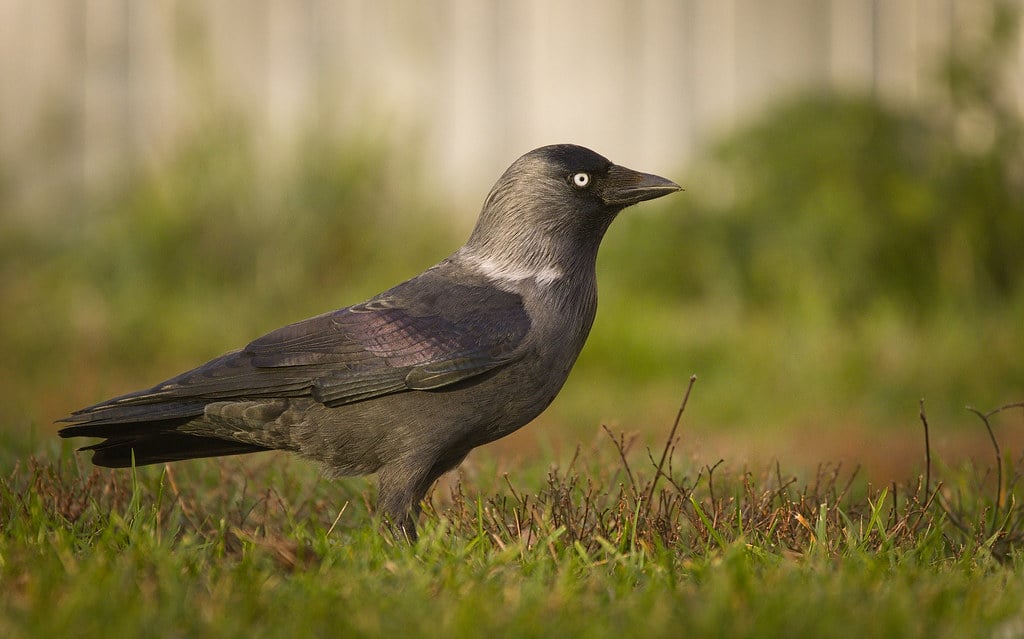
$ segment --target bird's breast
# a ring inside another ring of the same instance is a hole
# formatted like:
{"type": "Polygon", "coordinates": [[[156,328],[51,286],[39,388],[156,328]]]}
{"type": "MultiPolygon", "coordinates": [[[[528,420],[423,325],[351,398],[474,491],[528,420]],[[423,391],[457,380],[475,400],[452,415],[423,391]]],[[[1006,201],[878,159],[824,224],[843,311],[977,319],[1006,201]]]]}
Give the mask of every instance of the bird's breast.
{"type": "Polygon", "coordinates": [[[556,393],[561,387],[585,344],[595,318],[597,303],[596,288],[585,281],[576,281],[575,286],[561,287],[554,285],[531,296],[524,296],[528,313],[531,319],[531,328],[526,352],[523,358],[524,365],[534,370],[539,382],[543,382],[546,391],[556,393]]]}

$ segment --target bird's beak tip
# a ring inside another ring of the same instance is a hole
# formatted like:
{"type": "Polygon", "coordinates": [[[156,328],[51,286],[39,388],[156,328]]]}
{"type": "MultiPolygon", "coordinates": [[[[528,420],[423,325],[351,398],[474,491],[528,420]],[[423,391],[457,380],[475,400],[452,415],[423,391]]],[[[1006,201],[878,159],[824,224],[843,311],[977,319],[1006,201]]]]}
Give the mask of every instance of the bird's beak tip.
{"type": "Polygon", "coordinates": [[[621,167],[616,167],[616,178],[617,183],[609,199],[611,203],[630,205],[644,201],[659,198],[675,192],[684,190],[680,185],[666,178],[621,167]]]}

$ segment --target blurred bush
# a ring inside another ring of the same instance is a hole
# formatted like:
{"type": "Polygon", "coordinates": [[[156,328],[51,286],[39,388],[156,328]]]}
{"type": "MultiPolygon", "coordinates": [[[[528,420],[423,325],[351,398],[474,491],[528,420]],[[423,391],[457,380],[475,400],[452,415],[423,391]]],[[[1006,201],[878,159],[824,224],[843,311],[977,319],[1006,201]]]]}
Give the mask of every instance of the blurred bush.
{"type": "Polygon", "coordinates": [[[887,426],[896,421],[915,426],[917,398],[926,397],[939,421],[962,411],[966,403],[990,406],[1019,399],[1024,389],[1024,127],[1006,72],[1018,44],[1018,12],[997,3],[989,32],[953,47],[941,65],[926,103],[894,106],[868,96],[821,94],[796,96],[770,109],[710,147],[680,182],[688,190],[653,206],[658,219],[629,210],[610,232],[602,259],[602,314],[581,364],[634,395],[631,379],[646,385],[671,380],[680,393],[690,372],[699,373],[697,418],[710,424],[763,425],[876,423],[887,426]]]}
{"type": "Polygon", "coordinates": [[[779,105],[713,147],[705,161],[689,176],[694,188],[673,201],[679,208],[641,242],[657,258],[637,263],[631,278],[661,264],[654,282],[666,295],[735,296],[753,307],[819,305],[841,317],[856,317],[875,303],[892,303],[920,315],[946,305],[998,305],[1021,294],[1024,281],[1024,130],[1015,96],[1007,93],[1005,65],[1017,47],[1017,15],[1005,7],[996,13],[989,38],[954,49],[945,63],[935,93],[946,98],[901,109],[865,96],[823,95],[801,96],[779,105]]]}

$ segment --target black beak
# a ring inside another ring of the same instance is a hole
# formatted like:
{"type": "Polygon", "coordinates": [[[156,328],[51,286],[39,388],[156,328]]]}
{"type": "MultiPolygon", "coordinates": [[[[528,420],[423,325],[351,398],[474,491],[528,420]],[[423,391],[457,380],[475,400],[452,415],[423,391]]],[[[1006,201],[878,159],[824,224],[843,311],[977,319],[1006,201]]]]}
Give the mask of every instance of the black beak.
{"type": "Polygon", "coordinates": [[[679,185],[663,177],[636,171],[621,166],[613,165],[608,172],[606,187],[601,197],[606,204],[625,207],[644,201],[661,197],[683,189],[679,185]]]}

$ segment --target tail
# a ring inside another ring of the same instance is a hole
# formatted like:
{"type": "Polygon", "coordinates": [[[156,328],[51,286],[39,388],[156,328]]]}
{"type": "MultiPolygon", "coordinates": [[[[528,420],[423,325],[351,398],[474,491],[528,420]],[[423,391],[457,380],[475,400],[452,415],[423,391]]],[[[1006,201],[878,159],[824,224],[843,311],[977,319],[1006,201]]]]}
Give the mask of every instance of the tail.
{"type": "Polygon", "coordinates": [[[119,421],[103,415],[103,411],[91,414],[83,411],[61,420],[74,423],[59,430],[58,434],[63,438],[78,437],[103,437],[105,441],[78,449],[84,451],[93,451],[92,463],[98,466],[116,468],[145,465],[199,458],[243,454],[271,450],[255,444],[179,432],[178,428],[193,420],[197,415],[159,419],[147,419],[138,415],[134,421],[119,421]]]}
{"type": "Polygon", "coordinates": [[[134,465],[138,466],[200,458],[243,454],[271,450],[261,446],[206,437],[177,433],[161,433],[153,436],[109,438],[102,442],[78,449],[84,451],[93,451],[92,463],[97,466],[112,468],[122,468],[134,465]]]}

